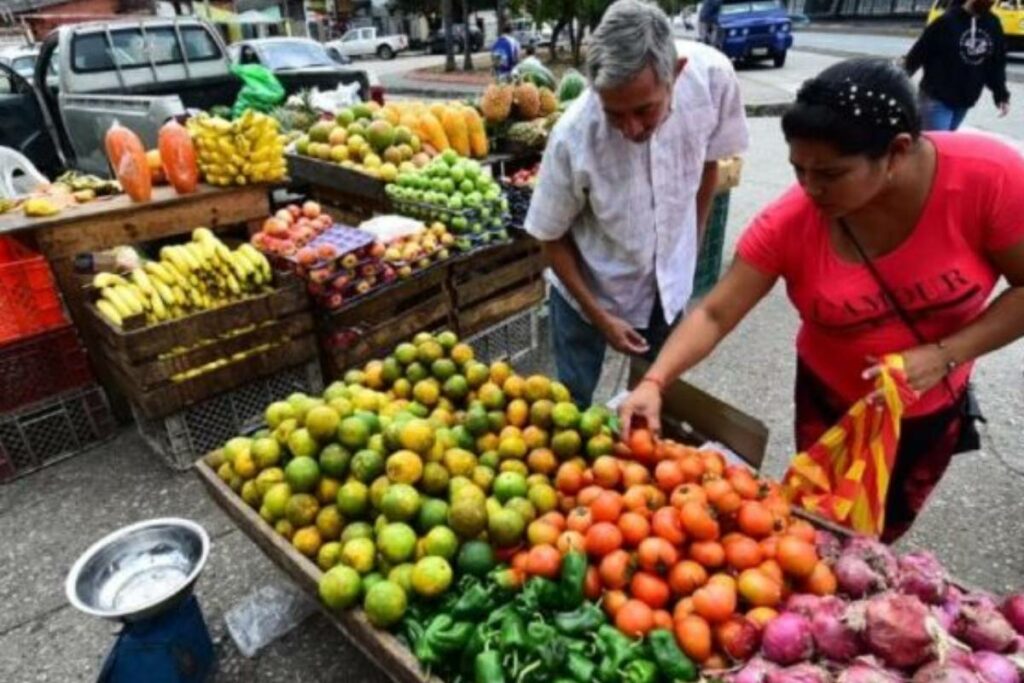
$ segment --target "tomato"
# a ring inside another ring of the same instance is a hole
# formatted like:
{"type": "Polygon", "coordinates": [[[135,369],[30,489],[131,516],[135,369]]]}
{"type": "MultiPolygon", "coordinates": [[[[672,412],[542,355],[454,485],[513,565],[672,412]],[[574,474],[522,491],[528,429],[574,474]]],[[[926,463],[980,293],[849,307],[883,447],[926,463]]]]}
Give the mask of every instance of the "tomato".
{"type": "Polygon", "coordinates": [[[669,492],[678,486],[684,483],[684,474],[681,466],[678,461],[670,460],[663,460],[656,466],[654,474],[655,480],[659,488],[665,492],[669,492]]]}
{"type": "Polygon", "coordinates": [[[592,525],[585,534],[585,546],[588,554],[597,557],[602,557],[621,547],[622,543],[622,534],[616,526],[609,522],[600,522],[592,525]]]}
{"type": "Polygon", "coordinates": [[[758,569],[777,582],[781,584],[784,582],[784,573],[778,562],[773,559],[767,559],[758,566],[758,569]]]}
{"type": "Polygon", "coordinates": [[[719,452],[711,450],[702,450],[697,452],[703,460],[706,474],[722,477],[724,474],[726,462],[724,456],[719,452]]]}
{"type": "Polygon", "coordinates": [[[835,594],[837,587],[837,580],[835,575],[825,562],[819,561],[815,566],[810,575],[804,580],[803,589],[808,592],[817,595],[830,595],[835,594]]]}
{"type": "Polygon", "coordinates": [[[569,513],[566,521],[566,525],[569,530],[581,533],[585,533],[593,523],[592,513],[589,508],[582,506],[578,506],[569,513]]]}
{"type": "Polygon", "coordinates": [[[646,484],[650,482],[650,472],[645,466],[639,463],[631,461],[626,461],[621,465],[622,469],[622,485],[627,489],[631,488],[632,486],[646,484]]]}
{"type": "Polygon", "coordinates": [[[628,488],[622,499],[625,509],[648,517],[655,508],[653,499],[651,495],[652,488],[646,484],[637,484],[628,488]]]}
{"type": "Polygon", "coordinates": [[[623,535],[624,543],[626,547],[633,548],[637,547],[640,543],[650,535],[651,526],[646,517],[638,513],[632,512],[626,512],[619,517],[618,526],[623,535]]]}
{"type": "Polygon", "coordinates": [[[724,671],[729,668],[729,662],[719,653],[713,651],[712,655],[705,660],[702,666],[702,670],[707,672],[718,671],[724,671]]]}
{"type": "Polygon", "coordinates": [[[562,556],[553,545],[543,544],[532,547],[528,553],[526,565],[526,572],[533,576],[540,576],[551,579],[559,578],[560,574],[562,556]]]}
{"type": "Polygon", "coordinates": [[[761,491],[761,487],[756,478],[751,472],[744,467],[740,466],[728,466],[726,472],[726,477],[737,493],[745,500],[753,500],[758,497],[761,491]]]}
{"type": "Polygon", "coordinates": [[[686,482],[695,483],[700,481],[706,471],[704,463],[700,456],[695,453],[691,453],[683,457],[679,460],[680,467],[686,482]]]}
{"type": "Polygon", "coordinates": [[[562,554],[566,554],[572,551],[585,552],[585,538],[580,532],[569,530],[563,532],[557,539],[556,546],[562,554]]]}
{"type": "Polygon", "coordinates": [[[591,601],[595,601],[599,599],[603,591],[602,582],[599,573],[598,568],[593,566],[588,566],[584,583],[584,593],[586,598],[591,601]]]}
{"type": "Polygon", "coordinates": [[[785,535],[779,538],[776,553],[776,559],[784,572],[798,578],[806,578],[811,575],[819,559],[813,543],[793,535],[785,535]]]}
{"type": "Polygon", "coordinates": [[[693,501],[685,503],[681,511],[682,524],[688,536],[699,541],[708,541],[718,538],[720,529],[711,509],[706,505],[693,501]]]}
{"type": "Polygon", "coordinates": [[[575,495],[583,486],[583,468],[570,462],[566,462],[561,465],[556,473],[555,486],[561,493],[569,495],[575,495]]]}
{"type": "Polygon", "coordinates": [[[643,540],[639,545],[637,553],[638,563],[645,570],[662,574],[679,561],[679,551],[668,541],[659,537],[650,537],[643,540]]]}
{"type": "Polygon", "coordinates": [[[598,570],[601,581],[605,588],[615,590],[624,588],[631,580],[635,567],[633,557],[626,550],[616,550],[609,553],[602,558],[598,570]]]}
{"type": "Polygon", "coordinates": [[[654,609],[660,609],[667,604],[671,596],[671,592],[668,585],[663,579],[648,571],[638,571],[633,576],[630,583],[630,592],[633,597],[642,601],[654,609]]]}
{"type": "Polygon", "coordinates": [[[594,483],[599,486],[606,489],[613,489],[617,487],[621,481],[622,477],[622,469],[617,458],[609,455],[603,455],[594,460],[592,467],[594,483]]]}
{"type": "Polygon", "coordinates": [[[668,576],[669,586],[677,596],[683,597],[691,595],[696,589],[702,586],[707,582],[708,576],[707,572],[703,566],[692,560],[683,560],[672,567],[668,576]]]}
{"type": "Polygon", "coordinates": [[[716,505],[717,501],[726,495],[735,491],[726,479],[711,477],[705,477],[703,487],[707,495],[708,500],[712,505],[716,505]]]}
{"type": "Polygon", "coordinates": [[[552,525],[560,532],[564,532],[566,528],[566,523],[565,516],[561,513],[557,511],[551,511],[539,517],[538,520],[552,525]]]}
{"type": "Polygon", "coordinates": [[[775,607],[780,604],[782,595],[782,584],[758,569],[746,569],[740,573],[737,583],[737,588],[740,596],[748,603],[754,607],[775,607]]]}
{"type": "Polygon", "coordinates": [[[555,545],[560,535],[559,530],[554,526],[546,522],[539,520],[535,520],[528,525],[527,530],[527,538],[530,545],[535,546],[545,544],[555,545]]]}
{"type": "Polygon", "coordinates": [[[623,633],[631,637],[641,638],[654,628],[654,617],[652,608],[642,601],[635,599],[628,599],[617,611],[615,615],[615,626],[623,633]]]}
{"type": "Polygon", "coordinates": [[[525,573],[527,572],[528,558],[528,551],[520,551],[513,555],[510,564],[512,568],[520,572],[525,573]]]}
{"type": "Polygon", "coordinates": [[[764,557],[770,559],[774,559],[776,555],[777,549],[778,537],[773,535],[763,539],[760,543],[764,557]]]}
{"type": "Polygon", "coordinates": [[[671,494],[670,501],[671,505],[677,509],[681,510],[686,503],[692,500],[702,504],[707,503],[707,496],[704,490],[699,484],[693,483],[687,483],[673,490],[671,494]]]}
{"type": "Polygon", "coordinates": [[[715,640],[723,652],[732,659],[738,661],[746,661],[757,651],[760,645],[760,633],[759,628],[745,617],[738,615],[734,615],[726,621],[714,627],[715,640]]]}
{"type": "Polygon", "coordinates": [[[737,582],[731,575],[721,572],[717,572],[709,576],[707,583],[707,585],[720,585],[735,592],[737,587],[737,582]]]}
{"type": "Polygon", "coordinates": [[[737,492],[732,490],[717,499],[713,505],[718,512],[723,515],[731,515],[736,513],[742,507],[743,500],[737,492]]]}
{"type": "Polygon", "coordinates": [[[805,520],[799,519],[792,519],[789,523],[786,529],[786,534],[798,537],[812,544],[816,542],[816,530],[810,523],[805,520]]]}
{"type": "Polygon", "coordinates": [[[614,620],[617,613],[621,608],[629,599],[625,592],[621,590],[605,591],[602,602],[602,606],[610,619],[614,620]]]}
{"type": "Polygon", "coordinates": [[[708,622],[698,615],[690,615],[676,620],[674,630],[678,645],[688,657],[701,664],[707,661],[712,653],[712,633],[708,622]]]}
{"type": "Polygon", "coordinates": [[[663,609],[654,610],[654,627],[660,629],[672,630],[674,623],[672,615],[667,611],[663,609]]]}
{"type": "Polygon", "coordinates": [[[690,544],[689,557],[706,568],[711,569],[717,568],[723,566],[725,562],[725,551],[722,545],[716,541],[698,541],[690,544]]]}
{"type": "Polygon", "coordinates": [[[605,490],[599,486],[591,484],[589,484],[579,491],[577,498],[579,505],[590,507],[592,504],[605,490]]]}
{"type": "Polygon", "coordinates": [[[691,597],[688,597],[681,599],[677,602],[673,611],[673,620],[676,622],[685,617],[693,614],[693,602],[691,597]]]}
{"type": "Polygon", "coordinates": [[[560,494],[558,496],[558,503],[559,511],[564,514],[570,513],[577,505],[577,501],[575,496],[560,494]]]}
{"type": "Polygon", "coordinates": [[[789,518],[791,513],[790,505],[783,496],[780,491],[776,493],[770,493],[762,498],[761,502],[765,505],[777,520],[785,520],[789,518]]]}
{"type": "Polygon", "coordinates": [[[622,512],[623,507],[622,496],[618,493],[614,491],[602,491],[590,505],[592,517],[595,522],[617,522],[622,512]]]}
{"type": "Polygon", "coordinates": [[[694,612],[712,623],[719,623],[728,619],[736,611],[737,599],[735,590],[721,583],[709,583],[693,592],[694,612]]]}
{"type": "Polygon", "coordinates": [[[763,628],[766,624],[778,616],[778,613],[775,609],[766,607],[757,607],[747,612],[745,616],[759,628],[763,628]]]}
{"type": "Polygon", "coordinates": [[[760,539],[768,536],[774,531],[774,519],[767,507],[757,501],[750,500],[743,503],[739,510],[737,520],[739,527],[744,533],[756,539],[760,539]]]}
{"type": "Polygon", "coordinates": [[[674,545],[681,545],[686,539],[679,512],[676,508],[669,506],[659,508],[654,514],[651,523],[651,529],[655,535],[666,540],[674,545]]]}
{"type": "Polygon", "coordinates": [[[763,561],[763,553],[758,542],[747,536],[742,536],[728,542],[723,542],[726,562],[735,569],[742,570],[758,566],[763,561]]]}
{"type": "Polygon", "coordinates": [[[647,428],[635,428],[630,431],[628,442],[629,449],[635,460],[641,463],[646,464],[653,462],[655,451],[655,442],[652,434],[647,428]]]}

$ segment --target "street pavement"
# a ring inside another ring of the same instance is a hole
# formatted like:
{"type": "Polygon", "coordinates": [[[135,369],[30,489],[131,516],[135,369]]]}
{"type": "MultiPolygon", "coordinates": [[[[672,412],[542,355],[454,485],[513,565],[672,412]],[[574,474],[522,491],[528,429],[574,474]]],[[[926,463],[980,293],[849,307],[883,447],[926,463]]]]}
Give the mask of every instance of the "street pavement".
{"type": "MultiPolygon", "coordinates": [[[[213,680],[225,683],[380,681],[388,680],[318,614],[250,660],[241,655],[225,631],[224,613],[261,586],[289,582],[211,501],[193,474],[170,472],[129,428],[114,440],[74,458],[0,488],[0,603],[0,681],[94,681],[104,654],[113,642],[117,626],[79,614],[65,602],[62,582],[72,562],[96,539],[125,524],[158,516],[177,515],[194,519],[208,530],[214,542],[208,566],[197,586],[197,593],[216,644],[220,670],[213,680]]],[[[980,361],[976,375],[979,398],[988,419],[981,452],[958,456],[902,547],[933,549],[962,581],[1003,593],[1024,585],[1024,535],[1020,531],[1024,522],[1024,453],[1020,448],[1024,409],[1024,343],[1017,343],[980,361]]],[[[778,477],[792,452],[792,412],[793,342],[798,321],[780,285],[704,364],[685,378],[764,422],[772,430],[765,472],[778,477]]],[[[750,120],[752,138],[740,187],[732,192],[725,251],[728,262],[743,228],[759,210],[793,182],[777,117],[750,120]]],[[[792,95],[802,81],[836,59],[825,55],[795,52],[784,69],[745,69],[740,72],[745,93],[753,83],[792,95]]],[[[1023,142],[1018,110],[1009,121],[996,119],[985,102],[972,112],[967,123],[1023,142]]],[[[609,397],[621,387],[623,362],[610,353],[600,395],[609,397]]],[[[545,344],[531,364],[551,373],[551,360],[545,344]]],[[[413,58],[387,63],[397,70],[413,58]]],[[[1021,86],[1014,86],[1019,102],[1021,86]]]]}

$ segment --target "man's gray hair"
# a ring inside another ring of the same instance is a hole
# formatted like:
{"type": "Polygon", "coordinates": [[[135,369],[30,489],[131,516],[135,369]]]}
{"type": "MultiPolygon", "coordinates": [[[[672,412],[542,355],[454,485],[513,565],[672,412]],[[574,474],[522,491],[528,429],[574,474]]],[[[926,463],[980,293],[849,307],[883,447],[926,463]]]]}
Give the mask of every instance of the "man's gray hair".
{"type": "Polygon", "coordinates": [[[619,87],[637,76],[650,65],[661,83],[671,83],[677,62],[677,52],[671,25],[667,16],[657,5],[641,0],[617,0],[610,5],[590,41],[587,54],[587,68],[592,86],[597,90],[619,87]]]}

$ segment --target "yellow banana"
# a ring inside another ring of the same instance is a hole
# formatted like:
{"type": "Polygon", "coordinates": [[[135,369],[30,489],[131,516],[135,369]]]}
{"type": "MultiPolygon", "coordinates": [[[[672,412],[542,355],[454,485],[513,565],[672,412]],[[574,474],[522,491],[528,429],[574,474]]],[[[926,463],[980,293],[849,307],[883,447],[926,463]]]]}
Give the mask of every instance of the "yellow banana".
{"type": "Polygon", "coordinates": [[[160,251],[161,260],[173,266],[176,271],[183,276],[187,276],[191,270],[191,265],[179,252],[176,246],[171,245],[163,247],[160,251]]]}
{"type": "Polygon", "coordinates": [[[190,256],[195,260],[196,266],[193,270],[205,270],[208,266],[206,255],[200,244],[194,242],[190,242],[183,245],[184,252],[190,256]]]}
{"type": "Polygon", "coordinates": [[[155,292],[150,297],[150,303],[154,314],[158,320],[166,320],[168,316],[168,312],[161,297],[155,292]]]}
{"type": "Polygon", "coordinates": [[[94,287],[101,288],[116,285],[126,285],[127,281],[117,274],[106,272],[100,272],[95,275],[92,283],[94,287]]]}
{"type": "Polygon", "coordinates": [[[147,261],[143,267],[152,278],[158,280],[167,286],[171,286],[175,284],[176,278],[163,263],[152,261],[147,261]]]}
{"type": "Polygon", "coordinates": [[[170,306],[174,304],[176,300],[174,295],[170,287],[156,278],[152,283],[157,294],[166,306],[170,306]]]}
{"type": "Polygon", "coordinates": [[[225,278],[228,288],[233,294],[237,295],[241,295],[241,288],[237,279],[233,275],[229,275],[225,278]]]}
{"type": "Polygon", "coordinates": [[[96,305],[101,314],[116,326],[121,327],[123,323],[123,318],[116,306],[110,300],[104,299],[100,299],[96,301],[96,305]]]}
{"type": "Polygon", "coordinates": [[[133,283],[148,296],[154,295],[155,291],[152,282],[146,273],[142,268],[137,268],[132,271],[130,276],[133,283]]]}
{"type": "Polygon", "coordinates": [[[116,309],[119,315],[123,318],[129,317],[135,313],[134,307],[124,298],[120,290],[115,286],[103,288],[101,296],[112,304],[116,309]]]}
{"type": "Polygon", "coordinates": [[[193,306],[198,308],[202,308],[203,304],[203,297],[197,288],[191,288],[188,290],[188,294],[193,306]]]}
{"type": "Polygon", "coordinates": [[[212,239],[216,239],[214,234],[208,228],[204,227],[197,227],[192,233],[192,239],[196,241],[203,241],[212,239]]]}
{"type": "Polygon", "coordinates": [[[151,308],[149,301],[149,295],[139,287],[133,283],[121,287],[124,287],[129,291],[136,302],[142,307],[143,311],[149,311],[151,308]]]}

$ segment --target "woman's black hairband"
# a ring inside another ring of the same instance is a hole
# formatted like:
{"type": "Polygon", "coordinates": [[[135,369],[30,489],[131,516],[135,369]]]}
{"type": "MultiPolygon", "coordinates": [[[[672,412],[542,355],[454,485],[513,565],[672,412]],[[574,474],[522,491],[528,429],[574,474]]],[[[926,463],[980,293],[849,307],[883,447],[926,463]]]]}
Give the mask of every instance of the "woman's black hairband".
{"type": "Polygon", "coordinates": [[[904,108],[894,96],[876,88],[868,88],[847,79],[839,83],[827,83],[816,80],[810,80],[804,83],[797,95],[797,101],[804,104],[824,106],[848,117],[897,132],[908,132],[911,128],[908,115],[904,108]]]}

